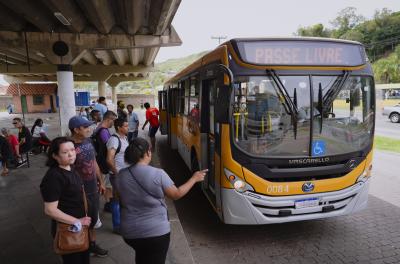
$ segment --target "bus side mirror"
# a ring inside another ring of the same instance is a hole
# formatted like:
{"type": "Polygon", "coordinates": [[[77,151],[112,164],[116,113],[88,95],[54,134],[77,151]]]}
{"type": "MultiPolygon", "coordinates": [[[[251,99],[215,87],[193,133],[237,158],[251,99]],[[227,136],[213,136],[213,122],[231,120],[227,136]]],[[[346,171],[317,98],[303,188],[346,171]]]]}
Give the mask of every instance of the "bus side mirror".
{"type": "Polygon", "coordinates": [[[217,123],[229,123],[230,121],[230,113],[229,115],[230,107],[230,98],[232,93],[232,89],[231,86],[227,85],[223,85],[218,88],[218,93],[217,97],[215,101],[215,119],[217,123]]]}

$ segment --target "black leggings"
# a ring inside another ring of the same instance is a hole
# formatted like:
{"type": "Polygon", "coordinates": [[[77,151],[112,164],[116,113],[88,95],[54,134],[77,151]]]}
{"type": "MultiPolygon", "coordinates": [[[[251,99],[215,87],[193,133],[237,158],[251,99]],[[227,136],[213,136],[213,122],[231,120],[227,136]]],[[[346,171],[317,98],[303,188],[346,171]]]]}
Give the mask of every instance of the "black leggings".
{"type": "Polygon", "coordinates": [[[88,249],[87,251],[69,254],[63,255],[62,254],[63,264],[89,264],[90,262],[90,254],[88,249]]]}
{"type": "Polygon", "coordinates": [[[164,264],[165,262],[170,240],[170,233],[161,236],[145,238],[135,239],[128,239],[124,238],[124,241],[135,250],[135,258],[136,264],[164,264]]]}

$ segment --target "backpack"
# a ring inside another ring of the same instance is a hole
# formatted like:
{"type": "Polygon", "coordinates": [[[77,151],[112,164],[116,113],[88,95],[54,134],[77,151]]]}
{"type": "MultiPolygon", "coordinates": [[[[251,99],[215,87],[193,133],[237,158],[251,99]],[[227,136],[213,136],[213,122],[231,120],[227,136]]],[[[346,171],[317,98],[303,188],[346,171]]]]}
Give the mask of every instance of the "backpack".
{"type": "MultiPolygon", "coordinates": [[[[106,143],[103,143],[101,138],[100,137],[100,133],[103,129],[107,129],[108,128],[101,127],[94,133],[93,134],[91,138],[93,143],[93,145],[96,151],[96,160],[100,169],[100,171],[104,174],[110,173],[110,169],[107,163],[107,150],[106,143]]],[[[120,152],[121,146],[121,141],[117,135],[113,134],[112,137],[116,137],[118,140],[118,146],[116,152],[116,154],[120,152]]]]}

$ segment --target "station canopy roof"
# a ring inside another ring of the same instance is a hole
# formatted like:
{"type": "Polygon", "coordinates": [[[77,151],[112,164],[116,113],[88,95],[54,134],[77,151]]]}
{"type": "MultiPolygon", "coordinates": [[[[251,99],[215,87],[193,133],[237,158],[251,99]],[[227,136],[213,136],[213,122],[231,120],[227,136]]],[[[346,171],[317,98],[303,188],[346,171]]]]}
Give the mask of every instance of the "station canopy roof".
{"type": "Polygon", "coordinates": [[[141,79],[148,76],[153,67],[156,56],[161,47],[176,46],[183,44],[171,23],[182,0],[40,0],[36,1],[26,0],[0,0],[0,73],[5,74],[8,82],[39,81],[56,81],[56,64],[72,64],[75,81],[106,81],[113,87],[120,82],[141,79]],[[62,57],[55,55],[52,48],[56,41],[64,41],[68,46],[68,53],[62,57]]]}

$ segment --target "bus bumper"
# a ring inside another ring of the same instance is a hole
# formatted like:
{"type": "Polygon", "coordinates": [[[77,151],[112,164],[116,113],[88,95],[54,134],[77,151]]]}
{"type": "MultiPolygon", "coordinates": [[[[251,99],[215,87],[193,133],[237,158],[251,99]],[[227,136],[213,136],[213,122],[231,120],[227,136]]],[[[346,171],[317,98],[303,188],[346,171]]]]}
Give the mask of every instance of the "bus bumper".
{"type": "Polygon", "coordinates": [[[343,190],[332,192],[278,197],[272,196],[267,196],[251,192],[240,193],[232,189],[228,189],[222,188],[221,195],[223,207],[223,221],[227,224],[250,225],[280,223],[307,220],[346,215],[366,208],[367,204],[370,179],[365,180],[367,181],[357,183],[343,190]],[[320,204],[310,207],[300,208],[296,208],[296,202],[308,199],[318,200],[320,204]]]}

